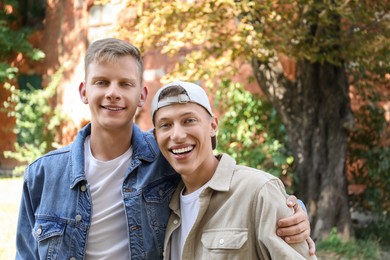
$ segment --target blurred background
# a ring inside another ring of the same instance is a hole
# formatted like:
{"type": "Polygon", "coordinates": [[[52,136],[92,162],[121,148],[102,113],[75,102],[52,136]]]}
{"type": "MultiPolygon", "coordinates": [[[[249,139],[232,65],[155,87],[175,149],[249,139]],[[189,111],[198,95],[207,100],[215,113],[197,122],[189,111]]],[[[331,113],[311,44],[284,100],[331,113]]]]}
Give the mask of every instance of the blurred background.
{"type": "Polygon", "coordinates": [[[295,195],[305,203],[312,227],[312,236],[317,243],[317,253],[320,259],[390,259],[390,62],[390,1],[309,1],[297,0],[232,1],[186,0],[181,1],[81,0],[2,0],[0,4],[0,209],[0,259],[14,258],[16,221],[24,168],[35,159],[49,151],[68,144],[73,140],[79,129],[89,121],[88,109],[79,99],[78,86],[84,79],[84,56],[90,42],[107,37],[116,37],[129,41],[139,48],[143,54],[145,69],[143,77],[149,92],[148,102],[137,112],[136,123],[145,131],[152,127],[149,110],[151,98],[161,85],[175,79],[187,80],[201,85],[208,93],[220,122],[217,151],[230,153],[239,163],[267,171],[282,179],[289,193],[295,195]]]}

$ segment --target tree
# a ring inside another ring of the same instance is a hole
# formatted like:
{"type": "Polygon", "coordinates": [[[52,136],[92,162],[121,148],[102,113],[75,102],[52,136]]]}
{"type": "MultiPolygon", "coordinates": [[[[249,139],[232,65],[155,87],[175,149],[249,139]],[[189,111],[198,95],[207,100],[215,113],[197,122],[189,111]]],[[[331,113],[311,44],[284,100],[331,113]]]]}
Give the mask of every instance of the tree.
{"type": "Polygon", "coordinates": [[[159,48],[163,53],[185,56],[184,60],[176,65],[174,77],[192,80],[211,81],[217,79],[226,79],[237,73],[239,66],[246,62],[251,64],[258,85],[278,112],[287,131],[290,145],[294,156],[298,182],[296,187],[297,195],[306,202],[313,227],[312,237],[321,239],[329,233],[333,226],[347,238],[350,231],[350,219],[347,189],[346,166],[347,150],[349,134],[355,125],[351,109],[349,95],[349,81],[355,79],[347,77],[347,73],[357,67],[360,72],[366,74],[373,73],[383,80],[389,69],[389,37],[389,10],[388,1],[340,0],[330,0],[294,1],[290,0],[238,1],[229,0],[177,1],[137,1],[129,0],[128,5],[134,16],[123,22],[119,29],[121,37],[126,38],[146,51],[159,48]],[[293,78],[284,73],[279,59],[286,56],[296,62],[296,74],[293,78]]]}

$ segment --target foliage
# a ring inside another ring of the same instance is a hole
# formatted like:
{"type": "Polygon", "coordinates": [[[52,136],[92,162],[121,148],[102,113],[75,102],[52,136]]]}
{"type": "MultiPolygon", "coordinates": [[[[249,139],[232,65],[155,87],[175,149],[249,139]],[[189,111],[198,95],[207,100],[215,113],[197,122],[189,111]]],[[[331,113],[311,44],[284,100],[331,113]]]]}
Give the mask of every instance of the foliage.
{"type": "Polygon", "coordinates": [[[286,131],[276,112],[269,103],[262,98],[245,91],[241,85],[228,80],[222,82],[215,94],[215,101],[217,109],[223,114],[219,119],[218,146],[218,152],[225,152],[231,155],[241,164],[260,169],[271,173],[276,176],[286,175],[291,169],[293,158],[289,153],[287,147],[286,131]]]}
{"type": "MultiPolygon", "coordinates": [[[[389,124],[385,119],[384,110],[381,104],[390,100],[390,93],[385,91],[381,91],[381,88],[375,87],[372,82],[378,82],[378,79],[371,79],[377,76],[363,71],[355,65],[354,67],[350,68],[350,74],[354,76],[356,99],[359,104],[359,108],[355,111],[356,125],[356,129],[352,132],[351,137],[349,151],[349,172],[352,174],[351,183],[365,186],[364,193],[355,195],[351,197],[353,206],[356,210],[363,211],[367,210],[377,214],[390,213],[390,202],[388,199],[390,196],[390,145],[389,141],[390,135],[388,136],[389,124]]],[[[382,89],[386,87],[386,82],[382,81],[382,89]]]]}
{"type": "Polygon", "coordinates": [[[135,19],[125,20],[118,31],[121,38],[127,38],[143,50],[160,49],[163,53],[185,55],[185,59],[176,67],[174,77],[208,80],[220,77],[228,78],[235,73],[243,61],[250,61],[254,57],[266,61],[272,60],[278,51],[296,59],[304,59],[312,62],[340,64],[346,61],[357,61],[375,71],[384,71],[388,66],[389,55],[388,48],[390,39],[386,36],[390,31],[387,1],[316,1],[294,0],[276,1],[272,0],[258,1],[209,0],[201,1],[172,1],[128,0],[128,4],[136,15],[135,19]]]}
{"type": "Polygon", "coordinates": [[[359,227],[355,229],[356,237],[357,239],[366,241],[369,240],[373,241],[378,241],[380,245],[384,248],[390,249],[390,215],[388,214],[383,214],[381,215],[376,217],[375,221],[373,221],[367,225],[359,227]]]}
{"type": "Polygon", "coordinates": [[[320,242],[316,245],[316,249],[319,255],[321,251],[328,251],[337,253],[340,256],[346,257],[348,259],[380,259],[380,247],[377,241],[371,240],[358,240],[344,241],[337,235],[337,231],[334,227],[331,231],[327,239],[320,242]]]}
{"type": "Polygon", "coordinates": [[[32,60],[35,61],[42,59],[45,55],[42,51],[35,48],[28,42],[28,37],[32,31],[30,29],[24,28],[16,29],[16,26],[18,18],[16,11],[18,7],[18,1],[10,0],[6,0],[3,6],[7,6],[11,7],[8,10],[5,8],[0,9],[0,83],[14,78],[18,70],[16,67],[12,66],[7,62],[5,62],[7,59],[15,57],[19,53],[21,53],[32,60]]]}
{"type": "MultiPolygon", "coordinates": [[[[57,87],[61,81],[63,69],[59,69],[54,75],[49,85],[44,89],[39,89],[21,90],[17,89],[8,83],[4,85],[11,93],[10,97],[4,103],[4,107],[8,113],[8,116],[16,118],[16,123],[14,129],[14,133],[18,136],[18,140],[14,144],[15,151],[5,151],[4,156],[8,158],[13,158],[23,163],[27,163],[31,162],[38,157],[57,147],[55,140],[61,122],[65,118],[57,106],[54,110],[51,104],[51,99],[55,96],[57,87]]],[[[14,170],[14,174],[19,174],[23,172],[26,165],[22,165],[14,170]]]]}

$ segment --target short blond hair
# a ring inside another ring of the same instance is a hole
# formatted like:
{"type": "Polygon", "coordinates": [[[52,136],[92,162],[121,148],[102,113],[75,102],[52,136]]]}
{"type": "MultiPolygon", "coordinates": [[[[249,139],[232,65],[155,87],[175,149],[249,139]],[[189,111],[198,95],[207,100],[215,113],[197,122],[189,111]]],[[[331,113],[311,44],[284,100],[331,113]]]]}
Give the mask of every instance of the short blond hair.
{"type": "Polygon", "coordinates": [[[142,57],[140,52],[138,48],[126,41],[114,38],[105,38],[94,42],[90,45],[86,53],[84,63],[85,74],[85,78],[87,78],[88,70],[89,65],[95,61],[100,62],[107,61],[112,62],[123,56],[129,56],[133,57],[136,61],[137,66],[140,78],[140,83],[142,84],[143,75],[144,67],[142,57]]]}

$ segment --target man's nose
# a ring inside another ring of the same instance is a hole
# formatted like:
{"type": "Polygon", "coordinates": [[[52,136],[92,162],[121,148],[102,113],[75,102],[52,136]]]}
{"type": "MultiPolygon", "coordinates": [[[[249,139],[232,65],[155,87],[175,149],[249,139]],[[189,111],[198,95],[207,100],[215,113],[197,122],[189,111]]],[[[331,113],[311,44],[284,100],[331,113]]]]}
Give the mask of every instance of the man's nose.
{"type": "Polygon", "coordinates": [[[119,99],[120,97],[120,93],[118,84],[114,83],[111,83],[107,90],[106,96],[107,98],[115,100],[115,99],[119,99]]]}
{"type": "Polygon", "coordinates": [[[185,137],[186,137],[186,133],[184,129],[181,125],[177,124],[175,124],[172,129],[171,139],[176,142],[180,142],[184,141],[185,137]]]}

